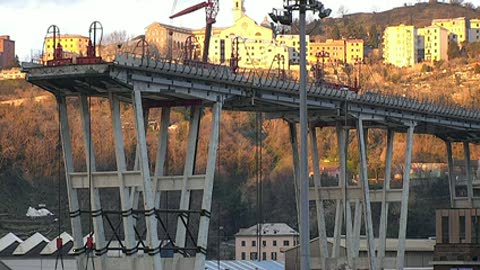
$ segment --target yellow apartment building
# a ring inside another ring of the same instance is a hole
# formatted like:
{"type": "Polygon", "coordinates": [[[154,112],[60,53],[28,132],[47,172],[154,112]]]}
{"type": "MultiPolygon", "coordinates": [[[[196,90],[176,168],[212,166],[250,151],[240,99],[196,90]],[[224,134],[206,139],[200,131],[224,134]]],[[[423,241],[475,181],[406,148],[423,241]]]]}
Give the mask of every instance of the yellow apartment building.
{"type": "Polygon", "coordinates": [[[384,40],[384,44],[383,53],[384,63],[394,65],[398,67],[407,67],[412,66],[415,64],[417,57],[416,31],[413,25],[402,25],[396,26],[386,27],[383,38],[384,40]]]}
{"type": "Polygon", "coordinates": [[[436,19],[432,21],[432,25],[434,25],[442,27],[448,30],[449,32],[449,39],[452,41],[456,42],[460,46],[468,39],[467,32],[467,20],[464,16],[459,18],[447,19],[436,19]]]}
{"type": "MultiPolygon", "coordinates": [[[[309,48],[308,61],[311,65],[312,64],[316,63],[317,59],[316,54],[323,52],[328,53],[329,57],[325,58],[325,62],[345,62],[346,52],[346,40],[338,40],[328,39],[324,42],[310,42],[309,48]]],[[[321,62],[323,61],[320,57],[317,61],[321,62]]]]}
{"type": "Polygon", "coordinates": [[[480,42],[480,19],[470,19],[468,32],[468,36],[469,42],[480,42]]]}
{"type": "MultiPolygon", "coordinates": [[[[324,42],[310,42],[309,49],[308,60],[311,64],[316,63],[317,59],[316,57],[317,53],[323,52],[328,53],[329,57],[324,61],[328,62],[332,62],[355,63],[364,59],[364,44],[363,40],[359,39],[344,39],[338,40],[328,39],[324,42]]],[[[321,57],[318,61],[322,62],[321,57]]]]}
{"type": "Polygon", "coordinates": [[[359,39],[353,39],[351,40],[347,39],[346,42],[346,62],[349,63],[354,63],[358,61],[362,61],[364,58],[364,44],[363,40],[359,39]]]}
{"type": "Polygon", "coordinates": [[[84,36],[78,35],[71,35],[67,34],[65,35],[61,35],[57,38],[56,45],[53,44],[53,37],[46,37],[44,41],[44,53],[43,60],[45,61],[53,59],[53,55],[54,49],[59,43],[62,45],[65,57],[84,56],[86,55],[87,46],[88,44],[89,38],[84,36]]]}
{"type": "Polygon", "coordinates": [[[436,25],[432,25],[427,27],[418,29],[418,35],[423,36],[424,44],[424,60],[432,62],[443,60],[448,60],[448,53],[449,31],[442,27],[436,25]]]}

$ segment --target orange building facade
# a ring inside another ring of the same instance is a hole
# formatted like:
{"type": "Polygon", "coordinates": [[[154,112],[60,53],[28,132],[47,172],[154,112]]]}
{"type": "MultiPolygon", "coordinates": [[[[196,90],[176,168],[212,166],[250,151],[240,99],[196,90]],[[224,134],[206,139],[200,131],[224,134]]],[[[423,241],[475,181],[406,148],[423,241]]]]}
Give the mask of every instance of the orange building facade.
{"type": "Polygon", "coordinates": [[[11,37],[7,35],[2,35],[4,36],[0,36],[0,69],[7,69],[13,67],[15,64],[15,42],[9,38],[11,37]]]}

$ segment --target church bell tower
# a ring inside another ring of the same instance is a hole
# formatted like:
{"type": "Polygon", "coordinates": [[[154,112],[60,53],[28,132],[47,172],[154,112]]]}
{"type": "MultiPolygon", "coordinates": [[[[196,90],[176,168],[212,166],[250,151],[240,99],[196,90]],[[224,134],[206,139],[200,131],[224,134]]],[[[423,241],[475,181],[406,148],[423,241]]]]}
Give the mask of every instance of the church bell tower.
{"type": "Polygon", "coordinates": [[[244,4],[244,0],[233,0],[233,15],[234,21],[236,21],[242,17],[244,15],[245,11],[244,4]]]}

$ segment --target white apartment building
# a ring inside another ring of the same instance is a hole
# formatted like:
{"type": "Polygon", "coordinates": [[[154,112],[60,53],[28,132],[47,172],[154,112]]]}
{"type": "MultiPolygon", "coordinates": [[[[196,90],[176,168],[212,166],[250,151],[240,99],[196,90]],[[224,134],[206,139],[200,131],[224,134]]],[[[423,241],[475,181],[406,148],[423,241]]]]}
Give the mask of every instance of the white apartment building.
{"type": "Polygon", "coordinates": [[[263,261],[267,260],[280,261],[285,261],[284,251],[298,244],[298,240],[299,236],[298,232],[293,229],[286,224],[282,223],[268,223],[260,226],[254,225],[245,229],[240,229],[238,233],[235,236],[235,260],[250,260],[255,261],[259,260],[263,261]]]}
{"type": "Polygon", "coordinates": [[[480,42],[480,19],[471,19],[469,23],[468,36],[469,43],[470,42],[480,42]]]}

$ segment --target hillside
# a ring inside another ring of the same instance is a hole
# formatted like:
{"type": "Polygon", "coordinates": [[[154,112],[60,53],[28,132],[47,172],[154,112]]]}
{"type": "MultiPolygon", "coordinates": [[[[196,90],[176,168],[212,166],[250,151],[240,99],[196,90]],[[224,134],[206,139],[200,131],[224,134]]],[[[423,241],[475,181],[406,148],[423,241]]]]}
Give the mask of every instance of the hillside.
{"type": "Polygon", "coordinates": [[[476,8],[476,10],[459,5],[449,4],[436,2],[438,3],[418,3],[412,6],[405,6],[396,8],[382,12],[364,13],[356,13],[343,16],[346,19],[355,21],[358,24],[363,25],[366,27],[373,25],[383,28],[388,25],[411,24],[417,27],[424,27],[430,25],[433,19],[452,18],[462,17],[471,18],[480,18],[480,10],[476,8]]]}
{"type": "MultiPolygon", "coordinates": [[[[315,21],[310,23],[307,27],[307,31],[313,36],[318,36],[317,39],[336,38],[360,38],[364,39],[367,45],[376,47],[380,44],[384,29],[389,26],[404,24],[409,24],[418,27],[424,27],[430,25],[433,19],[454,18],[460,17],[473,18],[480,18],[480,8],[472,8],[457,4],[437,3],[416,3],[418,4],[400,7],[381,12],[361,13],[346,14],[341,18],[326,18],[321,22],[315,21]]],[[[293,27],[292,31],[295,32],[299,27],[293,27]]],[[[348,11],[348,5],[345,9],[348,11]]]]}

